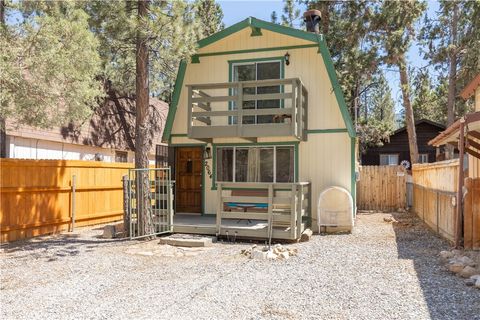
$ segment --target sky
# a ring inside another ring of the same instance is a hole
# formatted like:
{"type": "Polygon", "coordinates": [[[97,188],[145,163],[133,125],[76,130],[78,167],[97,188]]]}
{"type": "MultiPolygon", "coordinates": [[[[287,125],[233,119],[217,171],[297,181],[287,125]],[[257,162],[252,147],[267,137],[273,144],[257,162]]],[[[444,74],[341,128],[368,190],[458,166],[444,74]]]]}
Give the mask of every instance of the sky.
{"type": "MultiPolygon", "coordinates": [[[[276,11],[279,18],[281,16],[283,8],[283,0],[264,0],[260,1],[248,0],[244,0],[240,1],[236,0],[216,0],[221,5],[224,15],[223,21],[227,27],[240,21],[249,16],[253,16],[260,19],[270,21],[270,18],[272,11],[276,11]]],[[[401,100],[401,95],[398,72],[393,68],[384,68],[385,74],[390,87],[392,90],[392,96],[395,101],[396,110],[398,113],[402,109],[401,100]]],[[[414,44],[411,47],[408,53],[408,59],[411,66],[418,67],[426,66],[427,62],[420,57],[419,47],[414,44]]],[[[428,0],[428,16],[434,15],[436,10],[438,10],[438,1],[428,0]]],[[[299,7],[299,8],[303,14],[304,9],[305,8],[299,7]]]]}

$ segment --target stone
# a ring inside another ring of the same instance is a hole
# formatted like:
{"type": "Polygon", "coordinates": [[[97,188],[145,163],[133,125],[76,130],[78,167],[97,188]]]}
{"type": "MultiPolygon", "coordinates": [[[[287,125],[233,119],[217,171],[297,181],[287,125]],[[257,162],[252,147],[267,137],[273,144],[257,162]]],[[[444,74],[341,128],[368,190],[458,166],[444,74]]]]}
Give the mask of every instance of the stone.
{"type": "Polygon", "coordinates": [[[473,275],[469,278],[475,281],[480,280],[480,274],[476,274],[474,275],[473,275]]]}
{"type": "Polygon", "coordinates": [[[454,256],[461,256],[463,252],[462,251],[457,249],[454,249],[451,251],[454,256]]]}
{"type": "Polygon", "coordinates": [[[105,225],[103,229],[103,233],[102,238],[109,239],[111,239],[115,237],[115,233],[116,233],[114,225],[105,225]]]}
{"type": "Polygon", "coordinates": [[[306,242],[310,240],[313,234],[313,233],[311,229],[305,229],[301,235],[300,240],[300,242],[306,242]]]}
{"type": "Polygon", "coordinates": [[[454,273],[458,273],[463,270],[465,266],[463,264],[457,263],[452,263],[448,265],[448,270],[454,273]]]}
{"type": "Polygon", "coordinates": [[[263,251],[255,250],[253,250],[250,257],[252,258],[250,259],[255,259],[266,260],[267,258],[267,252],[263,251]]]}
{"type": "Polygon", "coordinates": [[[476,269],[470,266],[467,266],[463,268],[463,270],[459,272],[459,275],[464,278],[470,278],[472,276],[476,274],[476,269]]]}
{"type": "Polygon", "coordinates": [[[292,248],[294,249],[289,249],[288,252],[290,256],[294,256],[298,254],[298,249],[296,248],[292,248]]]}
{"type": "Polygon", "coordinates": [[[441,259],[446,260],[450,259],[454,257],[454,254],[450,251],[441,251],[439,254],[439,257],[440,255],[441,259]]]}
{"type": "Polygon", "coordinates": [[[277,257],[277,254],[273,253],[273,251],[268,251],[266,257],[269,260],[273,260],[277,259],[278,255],[277,257]]]}
{"type": "Polygon", "coordinates": [[[165,244],[173,246],[182,247],[208,247],[212,246],[214,241],[212,237],[207,237],[189,236],[191,237],[173,235],[161,238],[160,237],[159,244],[165,244]]]}
{"type": "Polygon", "coordinates": [[[465,284],[468,286],[474,286],[475,284],[475,280],[471,279],[467,279],[466,281],[465,279],[465,284]]]}
{"type": "Polygon", "coordinates": [[[479,289],[480,289],[480,279],[477,279],[475,283],[475,287],[479,289]]]}
{"type": "Polygon", "coordinates": [[[285,252],[280,253],[279,258],[286,260],[289,259],[290,256],[288,252],[289,251],[285,251],[285,252]]]}
{"type": "Polygon", "coordinates": [[[457,262],[463,264],[465,266],[475,266],[475,262],[470,258],[466,256],[462,256],[462,257],[457,258],[457,262]]]}

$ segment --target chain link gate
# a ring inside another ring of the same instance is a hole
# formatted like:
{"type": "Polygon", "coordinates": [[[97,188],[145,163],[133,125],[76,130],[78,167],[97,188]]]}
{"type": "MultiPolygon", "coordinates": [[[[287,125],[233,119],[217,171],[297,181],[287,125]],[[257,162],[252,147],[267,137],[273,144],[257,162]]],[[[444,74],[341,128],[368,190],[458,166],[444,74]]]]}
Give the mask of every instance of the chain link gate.
{"type": "Polygon", "coordinates": [[[171,233],[173,230],[173,184],[171,178],[171,168],[153,168],[151,169],[130,169],[128,177],[128,207],[129,229],[130,239],[136,239],[146,237],[154,236],[165,233],[171,233]]]}

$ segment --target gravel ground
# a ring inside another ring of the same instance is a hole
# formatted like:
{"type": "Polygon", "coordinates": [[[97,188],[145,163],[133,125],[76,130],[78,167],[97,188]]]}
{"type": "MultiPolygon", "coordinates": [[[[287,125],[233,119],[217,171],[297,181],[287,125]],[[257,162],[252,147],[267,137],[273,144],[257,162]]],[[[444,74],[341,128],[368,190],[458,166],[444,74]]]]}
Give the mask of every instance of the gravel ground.
{"type": "Polygon", "coordinates": [[[127,318],[188,319],[467,319],[480,319],[480,290],[465,286],[462,280],[445,271],[438,258],[438,252],[448,248],[448,244],[434,235],[408,214],[393,214],[398,221],[414,221],[413,225],[384,223],[385,213],[359,214],[354,232],[347,235],[314,236],[310,242],[288,245],[298,248],[299,254],[285,261],[252,260],[240,255],[240,250],[251,247],[248,243],[218,243],[208,249],[181,249],[159,244],[157,240],[148,242],[98,239],[100,228],[84,229],[75,235],[65,234],[2,246],[0,302],[2,319],[123,319],[127,318]]]}

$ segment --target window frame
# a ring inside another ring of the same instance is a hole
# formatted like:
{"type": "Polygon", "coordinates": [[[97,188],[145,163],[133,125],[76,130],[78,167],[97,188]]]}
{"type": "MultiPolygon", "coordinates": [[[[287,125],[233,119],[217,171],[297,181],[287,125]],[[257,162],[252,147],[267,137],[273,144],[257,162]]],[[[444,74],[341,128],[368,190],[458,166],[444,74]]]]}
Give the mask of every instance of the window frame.
{"type": "Polygon", "coordinates": [[[418,158],[419,163],[429,163],[429,154],[427,153],[419,153],[419,160],[418,158]],[[425,156],[426,157],[426,161],[421,161],[422,156],[425,156]]]}
{"type": "Polygon", "coordinates": [[[388,156],[388,164],[382,164],[385,165],[392,166],[401,164],[400,163],[400,157],[399,153],[381,153],[379,156],[379,164],[380,166],[382,162],[381,160],[382,156],[388,156]],[[397,160],[397,163],[395,164],[390,164],[390,157],[392,156],[396,156],[397,160]]]}
{"type": "Polygon", "coordinates": [[[242,149],[257,148],[273,148],[273,182],[246,182],[249,183],[289,183],[287,182],[277,182],[277,147],[280,148],[291,147],[294,154],[293,159],[293,182],[290,183],[296,183],[298,174],[297,169],[298,163],[297,144],[293,143],[292,144],[288,143],[289,144],[276,144],[254,145],[222,145],[214,146],[214,155],[216,160],[218,159],[218,153],[219,149],[225,148],[229,148],[233,150],[232,165],[232,181],[223,181],[217,180],[218,174],[217,175],[218,162],[219,161],[214,161],[214,173],[212,183],[212,189],[216,189],[216,182],[235,183],[244,183],[242,182],[236,182],[236,149],[238,148],[242,149]]]}

